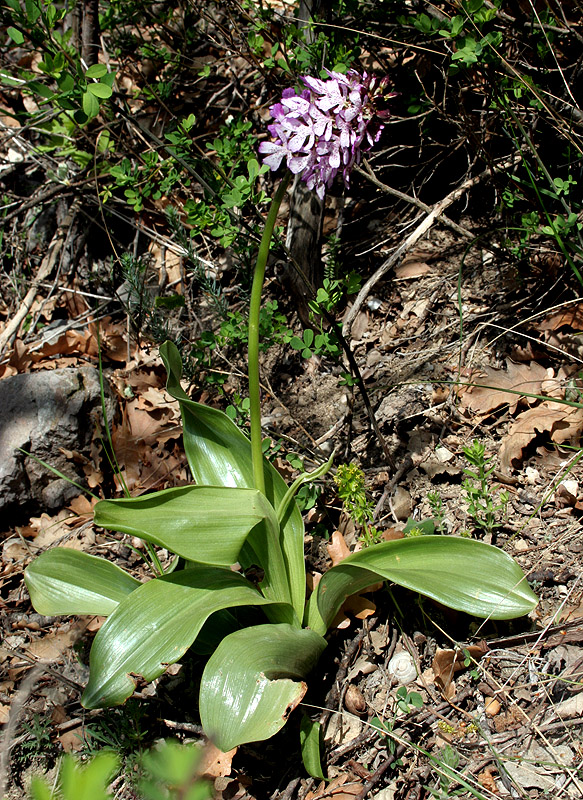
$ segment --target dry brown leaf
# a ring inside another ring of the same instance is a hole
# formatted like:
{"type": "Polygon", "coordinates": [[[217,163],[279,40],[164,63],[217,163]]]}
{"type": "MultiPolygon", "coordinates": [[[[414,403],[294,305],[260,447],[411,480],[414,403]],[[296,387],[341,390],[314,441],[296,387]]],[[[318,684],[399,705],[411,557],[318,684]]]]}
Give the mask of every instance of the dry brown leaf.
{"type": "Polygon", "coordinates": [[[68,730],[59,735],[58,739],[66,753],[75,753],[87,747],[87,744],[81,732],[81,722],[79,728],[79,729],[68,730]]]}
{"type": "Polygon", "coordinates": [[[486,768],[483,772],[479,773],[477,777],[479,782],[481,786],[495,795],[499,795],[499,790],[491,768],[486,768]]]}
{"type": "Polygon", "coordinates": [[[138,397],[127,403],[125,409],[130,430],[130,434],[135,445],[139,440],[148,444],[155,444],[158,440],[158,434],[168,425],[175,427],[174,420],[174,409],[150,408],[152,407],[144,408],[142,401],[138,397]]]}
{"type": "Polygon", "coordinates": [[[10,706],[0,703],[0,725],[8,723],[10,712],[10,706]]]}
{"type": "Polygon", "coordinates": [[[321,797],[332,798],[335,800],[354,800],[355,796],[359,795],[363,788],[363,783],[352,773],[343,773],[335,778],[329,783],[322,781],[314,791],[309,792],[306,796],[305,800],[317,800],[321,797]]]}
{"type": "Polygon", "coordinates": [[[583,331],[583,304],[581,303],[562,309],[537,322],[533,322],[533,326],[540,331],[555,331],[562,327],[569,327],[576,331],[583,331]]]}
{"type": "Polygon", "coordinates": [[[538,434],[548,433],[553,441],[558,444],[569,442],[577,438],[583,429],[583,409],[575,408],[549,401],[544,402],[518,415],[516,419],[510,426],[508,435],[504,439],[501,446],[499,455],[501,471],[509,472],[515,462],[519,462],[522,457],[522,452],[538,434]]]}
{"type": "MultiPolygon", "coordinates": [[[[51,339],[44,343],[40,349],[34,351],[31,355],[32,361],[36,363],[41,361],[46,362],[46,359],[56,355],[62,356],[75,354],[96,356],[98,352],[97,342],[92,332],[88,330],[83,331],[73,330],[69,330],[60,335],[57,339],[51,339]]],[[[46,368],[46,363],[43,363],[43,368],[46,368]]]]}
{"type": "Polygon", "coordinates": [[[410,279],[423,276],[432,270],[431,269],[430,265],[425,262],[419,261],[408,261],[397,267],[394,269],[395,278],[400,279],[410,279]]]}
{"type": "Polygon", "coordinates": [[[45,635],[41,638],[31,642],[27,647],[27,651],[38,659],[42,663],[49,663],[58,660],[66,649],[75,643],[86,628],[86,621],[79,620],[74,623],[67,625],[58,628],[55,633],[45,635]]]}
{"type": "MultiPolygon", "coordinates": [[[[349,627],[352,618],[363,619],[373,615],[376,610],[376,604],[369,598],[364,597],[359,594],[355,594],[348,597],[343,603],[341,608],[332,623],[332,627],[336,627],[342,629],[349,627]]],[[[371,591],[376,587],[371,587],[367,591],[371,591]]],[[[381,583],[376,588],[380,588],[381,583]]]]}
{"type": "MultiPolygon", "coordinates": [[[[134,343],[130,342],[129,347],[124,323],[111,323],[111,317],[107,317],[99,321],[99,338],[103,355],[112,361],[126,363],[128,360],[128,349],[130,357],[134,354],[136,347],[134,343]]],[[[98,334],[96,323],[90,324],[90,331],[97,340],[98,334]]]]}
{"type": "Polygon", "coordinates": [[[63,723],[68,721],[70,718],[66,710],[63,705],[59,704],[53,706],[50,715],[50,719],[55,725],[59,725],[63,723]]]}
{"type": "Polygon", "coordinates": [[[466,651],[470,658],[478,662],[487,651],[488,653],[488,647],[484,641],[477,645],[470,645],[462,650],[444,649],[438,649],[434,657],[432,665],[435,683],[442,691],[446,697],[450,697],[450,688],[454,674],[465,669],[466,651]]]}
{"type": "Polygon", "coordinates": [[[98,502],[98,498],[92,498],[90,499],[84,495],[78,495],[69,502],[68,508],[75,514],[82,517],[92,518],[94,506],[98,502]]]}
{"type": "Polygon", "coordinates": [[[522,391],[532,394],[541,394],[541,382],[548,377],[547,370],[537,362],[523,363],[516,363],[507,359],[507,370],[488,367],[483,368],[481,375],[473,375],[471,382],[485,385],[492,388],[483,388],[479,386],[470,387],[462,394],[459,405],[481,416],[486,416],[496,409],[504,405],[508,405],[509,413],[513,414],[520,400],[520,395],[513,393],[522,391]]]}
{"type": "Polygon", "coordinates": [[[381,538],[385,541],[392,541],[405,538],[405,535],[403,531],[396,528],[392,527],[381,532],[381,538]]]}
{"type": "MultiPolygon", "coordinates": [[[[71,512],[64,508],[52,517],[48,513],[43,513],[38,517],[30,518],[29,525],[20,530],[23,535],[34,537],[34,544],[36,548],[43,549],[61,540],[69,537],[71,532],[67,524],[71,517],[71,512]]],[[[63,546],[72,546],[70,542],[63,542],[63,546]]]]}
{"type": "Polygon", "coordinates": [[[232,760],[238,748],[236,747],[227,752],[220,751],[214,744],[209,742],[203,750],[202,757],[198,769],[202,777],[209,779],[215,779],[219,777],[228,777],[231,773],[232,760]]]}
{"type": "MultiPolygon", "coordinates": [[[[122,409],[122,423],[113,429],[112,436],[113,447],[118,462],[122,470],[124,480],[130,492],[138,485],[139,479],[140,454],[138,448],[132,439],[130,426],[126,409],[124,406],[122,409]]],[[[114,478],[118,491],[121,491],[123,487],[120,482],[116,472],[114,478]]]]}
{"type": "Polygon", "coordinates": [[[350,555],[350,551],[341,532],[337,530],[332,534],[330,542],[327,545],[328,554],[332,562],[332,566],[335,566],[350,555]]]}
{"type": "Polygon", "coordinates": [[[107,617],[103,616],[94,616],[89,618],[86,626],[86,630],[91,633],[94,633],[98,631],[106,621],[107,617]]]}
{"type": "Polygon", "coordinates": [[[351,330],[351,338],[355,341],[360,341],[365,333],[369,327],[369,321],[368,316],[366,312],[360,312],[355,319],[352,325],[351,330]]]}

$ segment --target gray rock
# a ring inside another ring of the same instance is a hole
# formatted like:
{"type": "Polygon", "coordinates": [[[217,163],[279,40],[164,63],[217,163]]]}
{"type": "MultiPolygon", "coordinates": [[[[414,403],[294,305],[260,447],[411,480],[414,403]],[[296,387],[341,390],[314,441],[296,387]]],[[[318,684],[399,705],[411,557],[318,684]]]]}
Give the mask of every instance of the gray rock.
{"type": "MultiPolygon", "coordinates": [[[[61,507],[81,491],[20,451],[20,447],[81,484],[85,483],[81,467],[69,460],[63,450],[87,452],[96,431],[103,428],[98,370],[90,366],[77,367],[15,375],[0,381],[0,508],[5,522],[18,522],[28,515],[61,507]]],[[[107,383],[105,387],[107,412],[110,424],[114,406],[107,383]]]]}

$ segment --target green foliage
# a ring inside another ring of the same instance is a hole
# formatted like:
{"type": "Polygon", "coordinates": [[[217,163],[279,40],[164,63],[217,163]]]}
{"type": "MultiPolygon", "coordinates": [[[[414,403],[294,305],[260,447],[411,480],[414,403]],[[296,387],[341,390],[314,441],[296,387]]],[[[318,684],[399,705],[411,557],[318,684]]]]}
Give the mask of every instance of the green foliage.
{"type": "Polygon", "coordinates": [[[361,540],[366,547],[381,541],[381,532],[377,530],[373,523],[374,506],[367,496],[365,488],[365,474],[356,464],[340,464],[334,477],[337,488],[338,497],[342,501],[344,509],[358,526],[362,529],[361,540]]]}
{"type": "Polygon", "coordinates": [[[207,781],[201,780],[197,773],[200,757],[200,748],[190,744],[180,744],[172,740],[165,740],[144,755],[141,765],[146,777],[140,780],[138,787],[142,800],[208,800],[212,795],[212,788],[207,781]]]}
{"type": "Polygon", "coordinates": [[[464,468],[463,472],[466,476],[462,485],[468,507],[468,513],[473,520],[476,527],[486,534],[491,535],[495,529],[501,526],[506,516],[506,511],[509,499],[508,491],[497,491],[497,487],[490,486],[490,478],[495,468],[492,463],[492,458],[486,455],[485,446],[476,440],[472,444],[463,448],[464,456],[473,469],[464,468]]]}
{"type": "MultiPolygon", "coordinates": [[[[222,362],[216,358],[218,351],[234,351],[238,353],[246,349],[248,340],[248,321],[239,310],[224,312],[224,317],[217,332],[206,330],[192,343],[190,350],[186,352],[186,357],[196,364],[198,379],[212,385],[223,385],[227,376],[220,369],[222,362]]],[[[260,338],[260,351],[265,352],[271,347],[289,342],[292,333],[287,324],[286,317],[279,310],[278,301],[267,301],[261,308],[259,322],[260,338]]],[[[235,395],[231,400],[231,410],[227,412],[232,419],[244,422],[248,416],[249,405],[241,396],[235,395]]]]}
{"type": "Polygon", "coordinates": [[[316,334],[312,328],[307,328],[303,332],[301,337],[290,334],[287,339],[292,349],[300,351],[303,358],[308,359],[314,356],[333,358],[335,361],[341,353],[341,348],[338,338],[333,331],[322,331],[316,334]]]}
{"type": "MultiPolygon", "coordinates": [[[[198,776],[197,770],[200,759],[200,748],[193,745],[183,744],[170,740],[164,740],[142,756],[139,767],[142,774],[138,786],[140,800],[208,800],[212,795],[210,785],[198,776]]],[[[115,796],[108,786],[120,768],[119,756],[113,751],[103,750],[91,757],[87,763],[81,763],[69,755],[64,756],[61,763],[56,787],[52,787],[44,777],[33,777],[30,792],[30,800],[107,800],[111,800],[115,796]]]]}
{"type": "MultiPolygon", "coordinates": [[[[106,560],[52,548],[27,567],[26,579],[35,608],[51,614],[98,613],[108,617],[92,643],[89,679],[82,701],[88,708],[121,704],[133,693],[137,679],[154,680],[212,628],[218,644],[204,666],[199,706],[204,727],[223,751],[243,742],[264,740],[281,728],[304,694],[305,680],[326,645],[325,633],[346,597],[385,579],[473,615],[506,619],[528,612],[537,601],[515,561],[501,551],[476,540],[431,535],[426,523],[411,522],[409,538],[378,544],[362,472],[353,466],[338,468],[338,494],[365,533],[367,546],[326,573],[306,604],[303,523],[297,500],[302,492],[310,503],[314,482],[329,470],[331,461],[287,485],[268,457],[278,446],[261,439],[259,389],[249,400],[251,443],[229,415],[244,423],[246,399],[234,395],[231,414],[192,401],[181,387],[182,363],[177,347],[169,343],[160,348],[168,372],[168,390],[181,407],[185,450],[194,484],[132,498],[99,501],[95,510],[95,524],[143,539],[154,553],[157,546],[174,553],[173,570],[141,583],[106,560]],[[246,627],[226,610],[252,606],[260,621],[246,627]]],[[[56,113],[39,136],[55,157],[73,146],[70,156],[81,169],[94,168],[106,214],[120,204],[140,216],[146,212],[165,218],[196,280],[219,314],[220,330],[202,334],[186,358],[190,375],[198,368],[213,374],[213,356],[220,347],[242,347],[260,329],[262,345],[288,343],[304,356],[339,357],[337,337],[318,325],[294,337],[276,306],[267,304],[248,326],[241,313],[230,308],[196,250],[202,240],[209,249],[229,248],[236,261],[240,298],[249,293],[249,271],[261,231],[259,219],[267,202],[265,169],[257,163],[255,124],[281,83],[292,84],[302,75],[329,67],[345,72],[360,57],[360,30],[388,15],[403,14],[402,31],[417,52],[419,34],[431,38],[427,67],[433,80],[447,73],[460,104],[469,93],[473,110],[476,87],[496,86],[483,109],[508,122],[507,144],[527,141],[512,116],[513,104],[539,110],[535,80],[491,84],[506,40],[496,6],[473,0],[456,4],[453,14],[398,4],[364,4],[343,0],[332,9],[325,28],[315,19],[302,26],[268,6],[242,0],[241,30],[221,30],[225,53],[243,53],[267,89],[257,104],[247,102],[248,85],[237,85],[233,94],[240,116],[197,120],[188,106],[188,92],[180,91],[180,118],[171,103],[181,68],[198,92],[207,80],[225,79],[220,59],[192,67],[192,56],[202,29],[186,5],[179,46],[173,38],[173,2],[152,10],[152,25],[165,33],[161,43],[140,35],[141,3],[112,0],[103,11],[102,27],[111,38],[111,52],[121,65],[129,52],[157,60],[153,76],[132,87],[133,96],[112,95],[113,72],[84,67],[54,24],[63,10],[50,3],[6,1],[10,12],[9,46],[42,50],[42,76],[19,66],[6,81],[35,96],[41,110],[56,113]],[[155,103],[168,121],[158,136],[136,120],[155,103]],[[77,128],[94,131],[105,127],[87,147],[77,128]],[[131,147],[119,147],[122,126],[132,129],[131,147]],[[210,129],[213,140],[201,149],[197,143],[210,129]]],[[[530,172],[506,187],[510,214],[529,214],[534,237],[550,235],[567,250],[580,233],[570,205],[575,169],[553,169],[541,195],[537,158],[528,154],[530,172]],[[523,208],[531,192],[548,204],[523,208]]],[[[444,109],[436,101],[440,88],[420,85],[418,64],[406,65],[397,53],[395,63],[403,80],[404,101],[428,117],[419,124],[431,126],[430,115],[451,115],[450,95],[444,91],[444,109]]],[[[327,274],[312,310],[336,313],[346,296],[359,290],[359,276],[341,277],[340,247],[332,240],[327,274]]],[[[143,261],[126,259],[121,267],[127,288],[127,307],[140,325],[165,305],[150,298],[143,261]]],[[[467,470],[476,515],[492,527],[498,508],[480,506],[490,471],[467,470]]],[[[260,241],[257,274],[267,263],[278,207],[271,205],[268,218],[271,229],[260,241]]],[[[396,699],[401,708],[416,706],[415,693],[403,693],[396,699]]],[[[419,129],[420,141],[437,142],[434,130],[419,129]]],[[[69,173],[57,164],[56,179],[69,180],[69,173]]],[[[464,144],[480,139],[472,131],[459,139],[464,144]]],[[[253,302],[262,294],[251,288],[253,302]]]]}
{"type": "Polygon", "coordinates": [[[16,745],[13,750],[11,756],[14,762],[23,768],[34,760],[41,759],[45,761],[56,754],[56,748],[52,738],[52,722],[49,716],[36,713],[23,722],[21,728],[21,734],[16,745]]]}
{"type": "Polygon", "coordinates": [[[307,772],[313,777],[326,780],[322,770],[320,755],[321,745],[321,728],[320,723],[312,721],[305,713],[302,716],[300,731],[300,744],[303,762],[307,772]]]}
{"type": "Polygon", "coordinates": [[[84,756],[93,757],[103,750],[114,751],[122,761],[125,771],[132,769],[138,762],[144,751],[145,744],[148,739],[148,721],[145,706],[131,697],[122,709],[116,708],[104,710],[96,719],[85,724],[83,728],[83,746],[79,752],[84,756]]]}
{"type": "MultiPolygon", "coordinates": [[[[379,737],[384,744],[389,754],[394,756],[397,746],[397,741],[391,736],[394,725],[394,720],[388,720],[382,721],[379,717],[375,716],[370,721],[371,726],[378,731],[379,737]]],[[[391,769],[395,769],[397,767],[402,765],[401,759],[397,759],[391,765],[391,769]]]]}
{"type": "Polygon", "coordinates": [[[402,25],[412,25],[417,31],[426,36],[442,37],[445,41],[450,41],[454,46],[450,51],[450,74],[455,75],[460,66],[469,68],[481,62],[486,63],[499,61],[497,50],[504,39],[501,31],[490,30],[484,33],[484,28],[497,19],[497,9],[501,5],[499,0],[488,6],[483,0],[464,0],[459,5],[459,13],[445,18],[441,15],[431,16],[423,12],[407,16],[402,15],[398,18],[402,25]]]}
{"type": "Polygon", "coordinates": [[[420,709],[423,705],[423,698],[418,692],[412,691],[408,691],[405,686],[401,686],[396,692],[396,704],[398,709],[407,715],[413,708],[420,709]]]}
{"type": "MultiPolygon", "coordinates": [[[[303,358],[308,359],[314,356],[338,361],[342,353],[342,349],[339,338],[334,330],[324,330],[323,323],[319,320],[314,323],[319,329],[318,333],[312,328],[305,329],[300,337],[289,332],[285,340],[294,350],[300,351],[303,358]]],[[[357,273],[353,272],[341,279],[337,278],[325,277],[322,285],[317,291],[316,298],[309,303],[311,314],[317,317],[324,311],[331,313],[335,310],[343,299],[358,292],[360,288],[361,278],[357,273]]],[[[348,373],[343,373],[340,385],[352,386],[357,381],[348,373]]],[[[333,261],[327,265],[327,271],[334,271],[336,268],[333,261]]]]}
{"type": "Polygon", "coordinates": [[[15,0],[7,0],[7,16],[12,24],[8,26],[7,32],[14,47],[28,46],[42,53],[42,59],[37,65],[44,78],[38,81],[36,73],[25,67],[16,68],[12,73],[3,71],[1,81],[10,86],[18,85],[21,91],[34,97],[39,104],[41,117],[45,106],[51,107],[56,113],[62,124],[66,125],[69,119],[82,126],[87,124],[99,114],[102,103],[112,97],[115,74],[102,64],[93,65],[88,68],[83,64],[78,54],[69,44],[72,31],[62,32],[62,21],[69,10],[66,4],[57,4],[51,1],[27,0],[23,7],[15,0]]]}
{"type": "Polygon", "coordinates": [[[58,789],[54,792],[44,778],[33,778],[31,785],[31,800],[85,800],[90,797],[94,800],[110,800],[112,795],[107,788],[119,766],[119,761],[116,753],[104,751],[98,754],[86,765],[80,765],[72,756],[67,755],[63,758],[59,774],[58,789]]]}
{"type": "Polygon", "coordinates": [[[445,515],[445,510],[443,501],[439,492],[435,491],[427,493],[427,499],[431,507],[436,530],[440,533],[446,532],[445,515]]]}
{"type": "MultiPolygon", "coordinates": [[[[446,744],[442,751],[439,759],[435,759],[434,763],[439,776],[439,791],[431,790],[432,795],[437,798],[445,800],[445,798],[451,797],[450,792],[451,787],[457,783],[458,778],[456,771],[460,762],[460,757],[458,752],[450,745],[446,744]]],[[[454,796],[459,793],[454,792],[454,796]]]]}
{"type": "MultiPolygon", "coordinates": [[[[183,418],[186,455],[197,485],[155,492],[144,497],[98,502],[95,512],[97,525],[130,534],[182,556],[186,567],[153,579],[127,593],[129,576],[122,572],[109,572],[108,584],[98,583],[101,596],[108,594],[114,609],[94,639],[90,661],[90,680],[82,699],[87,708],[123,703],[135,689],[135,674],[151,681],[186,653],[207,619],[220,610],[249,604],[263,609],[267,622],[227,634],[208,662],[203,675],[200,698],[202,723],[221,749],[269,737],[285,724],[286,710],[297,705],[304,691],[301,681],[316,662],[326,643],[323,636],[347,594],[360,591],[380,578],[391,580],[458,608],[484,616],[507,617],[527,612],[536,601],[516,564],[501,551],[479,542],[448,537],[425,537],[382,543],[352,555],[325,575],[304,610],[305,580],[303,525],[293,497],[310,476],[302,475],[289,487],[265,458],[266,496],[254,489],[250,443],[225,414],[191,401],[180,387],[181,370],[177,348],[167,343],[161,351],[168,370],[168,391],[179,401],[183,418]],[[254,564],[263,571],[257,586],[230,568],[237,560],[245,571],[254,564]]],[[[55,595],[53,558],[62,556],[59,547],[45,553],[28,567],[24,578],[33,590],[35,606],[59,612],[66,573],[62,575],[55,595]]],[[[96,593],[102,561],[77,552],[85,582],[77,580],[68,607],[77,603],[87,612],[96,593]]],[[[362,476],[349,468],[341,491],[346,498],[356,498],[358,517],[367,517],[362,476]]],[[[331,466],[328,462],[310,477],[319,477],[331,466]]],[[[94,613],[103,613],[103,599],[94,613]]]]}

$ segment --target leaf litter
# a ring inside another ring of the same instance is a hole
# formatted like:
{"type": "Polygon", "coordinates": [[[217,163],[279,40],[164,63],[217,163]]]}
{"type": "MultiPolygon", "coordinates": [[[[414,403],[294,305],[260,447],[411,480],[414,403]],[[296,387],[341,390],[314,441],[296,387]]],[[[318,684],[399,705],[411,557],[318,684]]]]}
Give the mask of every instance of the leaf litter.
{"type": "MultiPolygon", "coordinates": [[[[456,374],[460,344],[447,326],[455,314],[456,256],[449,256],[451,237],[433,230],[425,251],[396,274],[400,281],[376,287],[383,306],[361,314],[353,331],[353,345],[380,423],[404,467],[396,482],[411,494],[414,520],[435,516],[427,495],[438,491],[444,504],[444,531],[465,535],[471,526],[461,488],[463,446],[476,437],[485,442],[510,493],[509,509],[497,540],[535,574],[541,602],[530,620],[514,630],[483,625],[470,638],[468,622],[400,592],[357,598],[363,605],[349,608],[331,636],[330,660],[315,677],[315,703],[330,712],[324,726],[329,782],[314,786],[295,764],[301,800],[335,797],[342,800],[359,797],[372,776],[381,775],[370,791],[381,800],[403,796],[429,783],[438,788],[445,769],[455,792],[468,783],[499,797],[542,797],[549,792],[580,798],[582,678],[578,660],[582,658],[583,600],[580,579],[583,556],[580,519],[583,499],[577,485],[573,504],[562,505],[559,490],[538,507],[578,444],[583,426],[581,411],[555,402],[578,390],[577,370],[555,353],[546,367],[536,358],[517,361],[517,347],[508,347],[501,360],[496,348],[483,347],[462,380],[489,386],[460,389],[457,405],[442,388],[456,374]],[[405,688],[421,697],[421,707],[408,702],[386,668],[397,650],[409,652],[420,667],[416,680],[405,688]],[[360,719],[349,712],[353,694],[365,709],[360,719]],[[369,722],[377,716],[387,728],[383,737],[369,722]],[[442,470],[423,470],[428,463],[445,465],[442,470]],[[398,741],[410,743],[395,758],[398,741]],[[561,633],[552,629],[556,620],[566,626],[561,633]],[[477,643],[487,634],[488,650],[477,643]]],[[[44,671],[24,701],[28,714],[49,714],[52,735],[65,747],[75,747],[75,734],[67,738],[66,726],[85,726],[76,686],[87,682],[86,645],[103,620],[96,617],[73,622],[32,615],[21,586],[21,570],[38,551],[59,544],[109,556],[144,579],[147,571],[128,537],[105,535],[91,526],[92,501],[81,496],[54,515],[42,513],[4,536],[0,579],[4,632],[0,655],[0,721],[7,724],[26,677],[39,664],[44,671]]],[[[128,340],[125,320],[108,316],[100,321],[100,339],[108,380],[115,393],[118,411],[112,431],[115,452],[132,494],[187,482],[177,409],[164,392],[164,374],[156,355],[128,340]]],[[[90,323],[43,340],[17,340],[0,376],[95,361],[98,350],[97,325],[90,323]]],[[[139,686],[137,701],[155,708],[151,721],[158,735],[199,736],[194,708],[185,707],[192,666],[188,662],[150,687],[139,686]],[[160,724],[160,706],[169,724],[160,724]]],[[[318,372],[310,374],[300,364],[283,397],[288,411],[277,432],[300,440],[320,413],[332,425],[330,410],[344,393],[330,380],[330,396],[321,397],[318,372]]],[[[208,770],[220,798],[261,797],[261,767],[241,754],[212,754],[208,770]]],[[[395,488],[360,405],[354,398],[351,455],[362,463],[376,502],[395,488]]],[[[358,532],[336,531],[328,544],[314,525],[307,528],[306,546],[324,568],[355,550],[358,532]]],[[[564,337],[582,330],[582,305],[553,313],[532,327],[545,341],[564,342],[564,337]]],[[[104,431],[98,432],[85,475],[93,489],[109,479],[119,492],[99,445],[104,431]]],[[[478,317],[487,298],[478,275],[464,287],[469,314],[478,317]]],[[[402,534],[403,524],[385,498],[379,513],[381,528],[402,534]]],[[[80,299],[60,303],[73,320],[90,310],[80,299]]],[[[312,519],[339,521],[328,497],[312,519]]],[[[296,744],[285,739],[271,763],[279,765],[296,744]]],[[[279,785],[283,770],[269,786],[272,794],[279,785]]],[[[281,385],[274,367],[271,385],[281,385]]]]}

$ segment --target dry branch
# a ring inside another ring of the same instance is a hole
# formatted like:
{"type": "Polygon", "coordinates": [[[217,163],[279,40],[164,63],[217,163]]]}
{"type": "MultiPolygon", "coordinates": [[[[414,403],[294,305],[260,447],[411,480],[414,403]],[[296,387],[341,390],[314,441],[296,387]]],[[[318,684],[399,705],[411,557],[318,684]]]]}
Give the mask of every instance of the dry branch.
{"type": "Polygon", "coordinates": [[[31,308],[37,295],[39,286],[42,282],[46,281],[53,271],[63,247],[69,230],[76,215],[79,207],[79,201],[74,201],[52,239],[47,252],[41,263],[40,269],[27,293],[21,302],[19,309],[6,326],[0,335],[0,355],[13,342],[16,337],[21,324],[25,319],[31,308]]]}
{"type": "Polygon", "coordinates": [[[442,217],[445,210],[456,201],[467,191],[484,179],[496,172],[504,171],[515,165],[521,157],[519,156],[507,159],[492,168],[488,168],[478,175],[465,181],[430,209],[426,217],[404,241],[376,271],[363,286],[347,314],[343,324],[343,335],[349,340],[352,324],[369,294],[373,288],[389,270],[399,262],[403,257],[432,226],[436,220],[442,217]]]}

